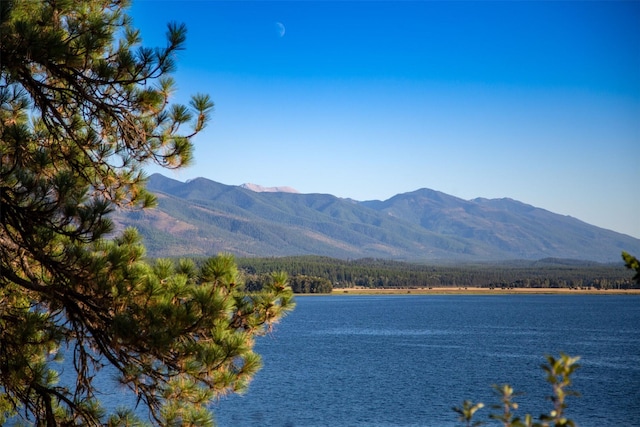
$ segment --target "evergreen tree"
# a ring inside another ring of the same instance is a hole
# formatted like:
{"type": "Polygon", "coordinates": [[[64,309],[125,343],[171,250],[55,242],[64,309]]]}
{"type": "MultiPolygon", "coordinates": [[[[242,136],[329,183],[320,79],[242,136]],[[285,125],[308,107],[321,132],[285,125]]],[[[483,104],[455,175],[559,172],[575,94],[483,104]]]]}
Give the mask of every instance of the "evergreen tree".
{"type": "Polygon", "coordinates": [[[624,251],[622,253],[623,262],[624,261],[627,268],[635,271],[635,275],[634,275],[632,280],[639,284],[640,284],[640,261],[635,257],[624,251]]]}
{"type": "Polygon", "coordinates": [[[131,425],[134,421],[130,409],[108,414],[101,407],[94,377],[105,364],[117,371],[121,383],[137,395],[138,402],[148,406],[152,423],[164,425],[203,425],[213,423],[206,404],[223,393],[241,391],[261,364],[252,349],[255,336],[265,333],[293,304],[285,276],[259,293],[244,293],[233,258],[225,255],[210,259],[198,270],[187,261],[175,265],[162,260],[152,266],[144,260],[144,249],[135,230],[127,230],[111,239],[114,228],[107,215],[115,209],[133,209],[153,206],[154,198],[145,190],[142,166],[152,162],[172,169],[188,164],[192,157],[192,137],[204,128],[214,105],[207,95],[195,95],[188,106],[170,103],[175,54],[184,47],[186,28],[175,24],[168,25],[166,48],[143,48],[139,32],[132,27],[125,0],[1,0],[0,5],[0,424],[15,416],[35,425],[131,425]],[[58,382],[57,361],[64,355],[73,359],[74,380],[69,383],[58,382]]]}

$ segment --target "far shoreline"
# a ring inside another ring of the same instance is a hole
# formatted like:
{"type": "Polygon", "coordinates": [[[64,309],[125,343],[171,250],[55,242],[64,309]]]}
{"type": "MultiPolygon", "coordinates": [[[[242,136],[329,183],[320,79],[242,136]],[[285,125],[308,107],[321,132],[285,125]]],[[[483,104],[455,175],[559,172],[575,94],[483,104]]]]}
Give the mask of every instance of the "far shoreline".
{"type": "MultiPolygon", "coordinates": [[[[606,289],[602,290],[593,288],[587,288],[583,289],[575,288],[494,288],[472,287],[433,287],[431,288],[405,288],[401,289],[369,288],[334,288],[330,294],[315,294],[318,295],[543,295],[547,294],[558,295],[640,295],[640,289],[606,289]]],[[[311,295],[309,294],[295,294],[298,295],[311,295]]]]}

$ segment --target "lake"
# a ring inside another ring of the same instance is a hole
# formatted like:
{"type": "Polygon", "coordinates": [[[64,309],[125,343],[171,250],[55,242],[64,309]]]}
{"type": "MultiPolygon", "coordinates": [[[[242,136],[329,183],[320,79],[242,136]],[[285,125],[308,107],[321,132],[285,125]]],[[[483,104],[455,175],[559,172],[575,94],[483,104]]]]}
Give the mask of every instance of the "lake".
{"type": "Polygon", "coordinates": [[[273,334],[258,340],[257,350],[263,356],[264,368],[258,373],[246,395],[222,398],[214,407],[218,424],[223,427],[250,426],[422,426],[460,426],[452,409],[466,399],[485,402],[486,407],[478,412],[479,419],[487,421],[491,405],[498,402],[491,385],[507,383],[526,394],[515,400],[520,403],[519,414],[530,413],[536,416],[551,409],[551,403],[545,399],[552,391],[541,368],[546,354],[557,356],[561,352],[581,356],[581,367],[574,376],[574,387],[582,397],[568,397],[568,414],[580,427],[640,426],[640,296],[597,296],[583,295],[413,296],[330,296],[298,297],[296,310],[278,325],[273,334]]]}

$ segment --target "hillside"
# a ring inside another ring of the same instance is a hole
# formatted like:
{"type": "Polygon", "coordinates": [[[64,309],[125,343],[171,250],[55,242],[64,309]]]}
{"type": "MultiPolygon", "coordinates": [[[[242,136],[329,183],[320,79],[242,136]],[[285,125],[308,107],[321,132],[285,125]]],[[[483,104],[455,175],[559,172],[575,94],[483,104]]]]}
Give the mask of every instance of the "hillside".
{"type": "Polygon", "coordinates": [[[184,183],[156,174],[149,178],[148,188],[158,196],[159,208],[142,212],[117,212],[114,218],[119,227],[136,226],[144,237],[150,256],[210,255],[223,251],[242,256],[280,256],[312,254],[347,259],[370,257],[403,260],[496,260],[558,258],[584,259],[604,262],[619,261],[621,250],[640,254],[640,240],[587,224],[574,218],[560,215],[510,199],[478,199],[467,201],[436,191],[425,189],[397,195],[385,201],[371,201],[359,202],[326,194],[303,194],[277,191],[259,192],[237,186],[231,186],[200,178],[184,183]]]}

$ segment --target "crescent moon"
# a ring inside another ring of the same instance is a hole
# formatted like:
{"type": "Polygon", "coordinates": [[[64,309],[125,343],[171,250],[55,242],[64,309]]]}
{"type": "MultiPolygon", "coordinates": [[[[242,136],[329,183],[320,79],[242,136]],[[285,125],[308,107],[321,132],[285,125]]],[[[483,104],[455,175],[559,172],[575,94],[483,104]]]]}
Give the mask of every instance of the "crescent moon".
{"type": "Polygon", "coordinates": [[[276,25],[275,23],[277,33],[280,38],[284,36],[286,31],[286,29],[284,25],[280,22],[276,22],[276,25]]]}

